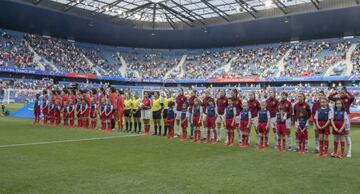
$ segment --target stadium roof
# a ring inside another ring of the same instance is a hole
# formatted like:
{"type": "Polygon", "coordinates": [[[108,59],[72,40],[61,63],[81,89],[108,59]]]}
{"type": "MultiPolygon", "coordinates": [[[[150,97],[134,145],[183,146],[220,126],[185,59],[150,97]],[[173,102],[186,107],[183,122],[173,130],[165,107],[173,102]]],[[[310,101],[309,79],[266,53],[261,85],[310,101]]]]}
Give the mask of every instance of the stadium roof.
{"type": "MultiPolygon", "coordinates": [[[[253,18],[259,18],[264,16],[260,11],[272,10],[276,9],[284,14],[291,13],[287,8],[299,5],[310,4],[318,10],[323,0],[33,0],[34,3],[37,4],[43,1],[51,1],[56,2],[62,5],[65,12],[75,8],[85,9],[91,12],[93,16],[104,15],[111,16],[114,20],[121,21],[126,20],[135,23],[146,23],[148,27],[153,28],[178,28],[179,24],[183,24],[182,28],[198,26],[205,27],[209,25],[216,24],[226,23],[240,20],[242,18],[236,18],[235,15],[246,14],[253,18]]],[[[136,25],[139,26],[147,26],[145,25],[136,25]]]]}

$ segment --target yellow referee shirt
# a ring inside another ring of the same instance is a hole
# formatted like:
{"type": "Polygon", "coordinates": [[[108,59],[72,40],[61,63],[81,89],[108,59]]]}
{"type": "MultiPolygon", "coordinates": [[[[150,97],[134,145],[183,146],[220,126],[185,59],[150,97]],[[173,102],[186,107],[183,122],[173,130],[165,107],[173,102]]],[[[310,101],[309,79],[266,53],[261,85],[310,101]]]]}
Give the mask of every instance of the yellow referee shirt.
{"type": "Polygon", "coordinates": [[[165,98],[163,104],[164,102],[164,109],[168,109],[168,106],[169,102],[174,102],[174,98],[172,97],[168,97],[170,98],[165,98]]]}
{"type": "Polygon", "coordinates": [[[153,111],[157,111],[161,110],[161,106],[162,98],[155,99],[155,97],[152,101],[152,105],[151,110],[153,111]]]}
{"type": "Polygon", "coordinates": [[[132,99],[127,99],[125,100],[124,101],[124,109],[127,110],[132,109],[133,103],[132,99]]]}
{"type": "Polygon", "coordinates": [[[132,99],[132,105],[133,105],[132,109],[135,110],[139,109],[140,105],[142,101],[143,100],[139,98],[137,99],[133,98],[135,99],[132,99]]]}

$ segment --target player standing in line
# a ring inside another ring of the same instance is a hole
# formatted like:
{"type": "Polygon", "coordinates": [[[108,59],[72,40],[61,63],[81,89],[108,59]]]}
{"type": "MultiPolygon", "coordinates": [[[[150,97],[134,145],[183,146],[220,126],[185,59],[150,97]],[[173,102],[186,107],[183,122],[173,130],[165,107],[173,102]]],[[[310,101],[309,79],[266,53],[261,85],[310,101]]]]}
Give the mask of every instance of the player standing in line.
{"type": "Polygon", "coordinates": [[[284,108],[284,110],[287,116],[286,121],[286,133],[288,145],[288,151],[291,151],[292,149],[292,144],[291,127],[291,117],[293,112],[293,108],[291,103],[288,99],[288,92],[287,94],[284,90],[282,93],[281,91],[281,99],[279,102],[279,106],[283,106],[284,108]]]}
{"type": "MultiPolygon", "coordinates": [[[[123,94],[124,94],[122,90],[118,90],[117,103],[117,114],[115,118],[116,122],[117,120],[118,125],[118,129],[119,131],[123,131],[123,123],[124,107],[124,98],[123,94]]],[[[131,127],[130,128],[131,130],[131,127]]]]}
{"type": "Polygon", "coordinates": [[[169,101],[168,105],[166,121],[166,124],[168,128],[167,139],[173,139],[174,137],[174,127],[176,115],[174,114],[176,114],[174,110],[174,104],[176,104],[172,101],[169,101]]]}
{"type": "MultiPolygon", "coordinates": [[[[124,110],[125,126],[125,132],[129,132],[132,131],[132,120],[131,122],[132,114],[133,102],[129,93],[125,93],[124,102],[124,110]]],[[[118,129],[122,132],[123,129],[118,129]]]]}
{"type": "Polygon", "coordinates": [[[331,122],[333,128],[334,142],[334,150],[332,154],[330,155],[333,157],[338,157],[342,159],[344,157],[345,145],[345,139],[346,133],[347,135],[349,131],[350,121],[348,116],[343,106],[342,100],[338,100],[335,102],[335,106],[332,119],[331,122]],[[341,145],[341,151],[339,156],[337,152],[337,151],[339,141],[341,145]]]}
{"type": "Polygon", "coordinates": [[[225,113],[225,109],[228,105],[228,100],[223,89],[221,89],[219,93],[219,97],[216,101],[216,110],[217,114],[216,123],[217,130],[216,135],[217,133],[217,137],[216,141],[218,142],[221,142],[221,130],[224,125],[225,127],[225,119],[224,115],[225,113]]]}
{"type": "Polygon", "coordinates": [[[140,105],[142,100],[139,97],[138,92],[135,92],[134,95],[132,102],[133,102],[132,105],[133,105],[132,110],[133,119],[134,127],[134,132],[136,133],[141,131],[141,122],[140,120],[141,116],[141,112],[140,105]]]}
{"type": "Polygon", "coordinates": [[[192,121],[192,109],[194,104],[194,100],[196,97],[196,90],[190,90],[189,96],[190,94],[190,96],[188,100],[188,107],[189,105],[188,109],[189,113],[188,111],[188,123],[190,127],[190,137],[193,138],[194,127],[192,121]]]}
{"type": "Polygon", "coordinates": [[[300,155],[304,155],[306,143],[308,140],[308,134],[309,120],[308,111],[305,109],[300,109],[297,113],[295,124],[296,130],[296,139],[298,143],[298,146],[297,151],[298,151],[300,155]]]}
{"type": "Polygon", "coordinates": [[[320,156],[327,157],[328,153],[329,144],[328,137],[330,133],[330,126],[332,117],[332,113],[330,109],[328,104],[328,100],[326,98],[322,98],[321,100],[320,98],[320,107],[316,112],[314,116],[315,124],[316,124],[319,135],[320,142],[319,147],[319,151],[318,156],[320,156]]]}
{"type": "MultiPolygon", "coordinates": [[[[97,126],[98,112],[98,106],[96,100],[96,96],[92,96],[91,98],[90,111],[91,127],[89,127],[93,130],[96,130],[97,126]]],[[[96,91],[95,92],[96,94],[96,91]]]]}
{"type": "MultiPolygon", "coordinates": [[[[167,115],[169,106],[168,106],[170,102],[174,102],[174,100],[169,91],[166,91],[165,94],[166,95],[163,101],[164,107],[162,117],[163,115],[163,123],[167,123],[166,122],[167,120],[167,115]]],[[[168,126],[165,124],[164,128],[164,132],[163,136],[166,136],[167,134],[167,132],[168,126]]]]}
{"type": "Polygon", "coordinates": [[[231,98],[234,106],[236,110],[235,125],[235,129],[236,129],[239,135],[239,144],[242,144],[242,140],[241,136],[242,133],[239,127],[240,123],[240,113],[242,110],[242,102],[240,98],[238,96],[238,91],[235,89],[233,89],[231,93],[231,98]]]}
{"type": "Polygon", "coordinates": [[[50,123],[50,124],[52,127],[55,123],[55,115],[54,115],[56,104],[56,91],[54,90],[52,90],[51,95],[51,99],[49,111],[50,123]]]}
{"type": "Polygon", "coordinates": [[[35,96],[34,107],[34,120],[33,124],[35,125],[38,125],[40,122],[41,107],[40,106],[40,94],[36,94],[35,96]]]}
{"type": "Polygon", "coordinates": [[[258,129],[258,113],[260,110],[261,109],[260,104],[258,100],[256,100],[256,97],[255,92],[251,92],[249,95],[248,105],[251,115],[251,121],[249,130],[248,135],[247,142],[248,140],[247,145],[251,144],[250,143],[251,127],[253,126],[255,130],[256,134],[257,137],[255,138],[257,139],[256,146],[260,146],[260,141],[259,143],[260,137],[260,135],[258,129]]]}
{"type": "Polygon", "coordinates": [[[160,92],[156,91],[154,93],[154,97],[152,100],[152,104],[151,108],[153,121],[154,125],[154,133],[151,135],[161,135],[162,126],[161,125],[161,115],[163,107],[163,102],[161,97],[160,96],[160,92]]]}
{"type": "Polygon", "coordinates": [[[208,88],[205,92],[205,96],[202,100],[201,107],[202,105],[202,115],[203,115],[202,117],[203,121],[202,119],[203,125],[203,140],[205,141],[207,137],[207,132],[208,130],[206,124],[206,112],[208,104],[208,101],[213,100],[211,96],[210,97],[211,93],[211,90],[209,89],[208,88]]]}
{"type": "MultiPolygon", "coordinates": [[[[348,92],[346,87],[344,87],[338,92],[331,90],[328,97],[331,101],[341,100],[343,104],[343,106],[348,115],[350,114],[350,106],[354,101],[355,98],[353,94],[349,92],[348,92]]],[[[350,158],[351,156],[352,148],[352,144],[350,136],[350,132],[349,129],[347,134],[345,134],[345,138],[347,145],[348,149],[346,157],[350,158]]],[[[350,129],[350,123],[348,128],[350,129]]]]}
{"type": "Polygon", "coordinates": [[[258,123],[257,129],[259,135],[261,135],[257,137],[257,141],[259,146],[256,148],[262,149],[266,149],[268,146],[267,141],[268,143],[268,137],[267,135],[269,130],[270,122],[270,117],[271,119],[270,112],[266,109],[267,105],[266,101],[262,101],[261,104],[261,108],[256,118],[258,118],[257,125],[258,123]]]}
{"type": "Polygon", "coordinates": [[[47,90],[43,90],[42,99],[42,107],[43,121],[43,125],[47,125],[49,117],[49,106],[48,95],[47,90]]]}
{"type": "Polygon", "coordinates": [[[118,112],[118,103],[119,95],[114,87],[112,87],[110,88],[109,99],[113,109],[113,111],[112,115],[114,120],[112,121],[111,122],[111,126],[112,128],[116,125],[113,123],[115,119],[116,120],[118,121],[118,129],[121,130],[123,129],[122,122],[122,112],[118,112]],[[118,118],[121,117],[121,119],[118,118]],[[120,120],[120,124],[119,122],[120,120]]]}
{"type": "Polygon", "coordinates": [[[87,103],[86,102],[85,98],[82,98],[81,105],[81,112],[80,110],[81,114],[82,122],[83,126],[81,127],[85,128],[89,128],[89,107],[87,103]]]}
{"type": "MultiPolygon", "coordinates": [[[[278,148],[277,147],[276,144],[278,142],[277,139],[278,139],[277,130],[276,128],[277,124],[276,113],[278,109],[278,101],[276,98],[276,94],[274,89],[271,89],[269,92],[269,97],[266,101],[267,107],[266,107],[270,114],[270,124],[269,129],[272,129],[274,134],[274,149],[278,148]]],[[[267,138],[267,145],[269,145],[269,133],[268,131],[267,138]]]]}
{"type": "Polygon", "coordinates": [[[180,118],[183,105],[187,100],[187,98],[185,97],[183,89],[181,88],[179,91],[178,97],[177,95],[175,102],[176,101],[175,107],[176,109],[176,126],[177,134],[176,134],[179,138],[180,136],[180,119],[182,118],[180,118]]]}
{"type": "Polygon", "coordinates": [[[69,124],[70,128],[73,128],[74,127],[75,117],[75,107],[73,99],[74,98],[70,98],[69,100],[69,104],[67,108],[68,116],[69,114],[69,124]]]}
{"type": "Polygon", "coordinates": [[[104,98],[101,98],[100,103],[101,103],[100,106],[100,113],[101,125],[101,129],[102,131],[106,131],[107,129],[107,118],[106,111],[107,107],[106,100],[108,99],[104,98]]]}
{"type": "Polygon", "coordinates": [[[106,128],[107,132],[112,132],[113,127],[113,123],[112,122],[114,118],[114,112],[115,114],[113,107],[113,106],[110,99],[107,99],[107,102],[105,108],[106,124],[106,128]]]}
{"type": "Polygon", "coordinates": [[[216,144],[217,142],[217,136],[215,126],[217,116],[215,104],[213,99],[212,98],[208,100],[208,104],[205,112],[206,114],[205,126],[207,129],[207,138],[205,142],[207,144],[211,142],[211,134],[213,131],[213,144],[216,144]]]}
{"type": "Polygon", "coordinates": [[[180,119],[181,130],[182,128],[181,140],[179,141],[186,141],[187,136],[188,120],[188,107],[187,103],[184,103],[182,109],[180,119]]]}
{"type": "Polygon", "coordinates": [[[285,108],[283,105],[279,105],[278,109],[279,109],[277,113],[276,114],[277,132],[278,137],[277,140],[277,151],[280,152],[282,147],[282,151],[282,152],[286,152],[286,127],[287,113],[285,112],[285,108]],[[282,142],[282,146],[281,145],[282,142]]]}
{"type": "Polygon", "coordinates": [[[200,126],[201,128],[202,114],[202,109],[200,100],[197,98],[194,99],[194,104],[192,110],[191,118],[194,128],[194,138],[193,136],[194,143],[200,143],[201,141],[201,131],[200,126]]]}
{"type": "Polygon", "coordinates": [[[143,98],[141,106],[142,110],[142,115],[144,126],[144,135],[149,135],[150,131],[150,123],[151,111],[152,103],[149,95],[148,92],[144,92],[144,98],[143,98]]]}
{"type": "Polygon", "coordinates": [[[82,100],[82,96],[79,92],[77,95],[76,113],[77,117],[77,128],[81,128],[83,127],[82,118],[81,111],[82,103],[81,105],[82,100]]]}
{"type": "Polygon", "coordinates": [[[227,137],[228,138],[225,144],[225,146],[230,146],[231,148],[234,144],[234,133],[236,116],[237,114],[236,109],[233,105],[233,100],[230,98],[227,103],[228,103],[228,105],[225,109],[225,126],[227,137]]]}
{"type": "Polygon", "coordinates": [[[69,119],[68,108],[69,104],[68,106],[68,101],[63,101],[62,111],[63,113],[63,127],[65,127],[69,126],[69,119]]]}
{"type": "MultiPolygon", "coordinates": [[[[301,92],[297,95],[298,101],[294,106],[294,119],[297,120],[299,119],[300,112],[304,110],[307,112],[306,116],[308,117],[307,120],[311,117],[311,113],[310,106],[305,101],[305,97],[304,93],[301,92]]],[[[305,146],[304,150],[306,151],[304,152],[308,152],[308,141],[306,138],[305,146]]],[[[299,149],[299,143],[296,139],[296,151],[300,150],[299,149]]],[[[308,128],[307,126],[307,128],[306,131],[308,128]]]]}
{"type": "Polygon", "coordinates": [[[242,106],[242,110],[240,114],[240,124],[239,128],[241,132],[241,138],[239,132],[239,138],[243,139],[240,141],[243,143],[239,144],[241,148],[246,148],[249,146],[248,141],[249,143],[248,139],[249,135],[247,134],[250,132],[251,118],[251,114],[248,107],[248,103],[247,102],[243,102],[242,106]]]}
{"type": "MultiPolygon", "coordinates": [[[[314,116],[316,112],[320,107],[321,106],[320,103],[321,98],[324,98],[325,96],[324,92],[323,91],[319,91],[318,90],[316,98],[317,96],[317,98],[314,103],[311,109],[312,114],[312,118],[314,116]]],[[[315,152],[318,153],[319,153],[319,135],[318,126],[317,128],[315,121],[314,123],[315,139],[315,144],[316,148],[315,152]]]]}
{"type": "Polygon", "coordinates": [[[60,102],[59,98],[57,98],[55,104],[54,111],[55,125],[58,126],[60,125],[61,121],[61,108],[62,110],[61,101],[60,102]]]}

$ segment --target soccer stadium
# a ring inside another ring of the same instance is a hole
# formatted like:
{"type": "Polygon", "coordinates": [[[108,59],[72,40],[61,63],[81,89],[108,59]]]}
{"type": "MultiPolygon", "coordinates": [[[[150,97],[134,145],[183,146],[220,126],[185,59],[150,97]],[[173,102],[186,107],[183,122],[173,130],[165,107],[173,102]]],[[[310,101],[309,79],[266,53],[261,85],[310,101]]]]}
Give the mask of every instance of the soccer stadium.
{"type": "Polygon", "coordinates": [[[360,192],[360,0],[0,0],[0,193],[168,193],[328,193],[355,194],[360,192]]]}

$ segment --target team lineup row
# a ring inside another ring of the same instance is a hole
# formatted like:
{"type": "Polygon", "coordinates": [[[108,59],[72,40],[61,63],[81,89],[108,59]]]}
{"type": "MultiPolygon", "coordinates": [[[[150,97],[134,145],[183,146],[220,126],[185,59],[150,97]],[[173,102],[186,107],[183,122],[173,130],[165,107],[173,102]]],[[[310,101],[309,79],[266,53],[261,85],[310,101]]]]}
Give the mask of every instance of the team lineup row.
{"type": "Polygon", "coordinates": [[[250,93],[246,100],[238,96],[238,89],[231,90],[231,97],[227,98],[224,90],[220,90],[216,99],[211,96],[211,90],[206,90],[203,96],[198,96],[196,90],[190,90],[188,96],[184,95],[182,88],[174,99],[168,90],[162,98],[157,91],[151,98],[148,92],[144,92],[142,100],[136,91],[131,98],[130,92],[123,93],[111,87],[108,91],[100,87],[98,90],[94,89],[88,92],[79,90],[53,90],[49,96],[48,91],[44,90],[42,95],[37,94],[34,107],[35,124],[39,124],[42,113],[45,126],[50,120],[50,125],[60,125],[62,120],[64,126],[74,127],[76,119],[78,128],[87,128],[96,129],[98,118],[101,122],[101,130],[112,131],[116,123],[119,131],[140,133],[143,125],[145,135],[149,135],[150,129],[150,119],[152,118],[154,126],[154,135],[164,135],[171,140],[175,135],[176,128],[176,136],[181,137],[181,141],[186,141],[188,129],[190,127],[190,138],[199,144],[202,138],[205,143],[216,143],[221,142],[222,128],[225,132],[225,146],[234,146],[234,132],[237,131],[239,136],[239,146],[245,148],[250,144],[250,132],[253,127],[256,133],[256,146],[260,149],[266,149],[269,144],[269,132],[273,130],[275,147],[279,151],[286,152],[286,139],[288,150],[292,150],[291,124],[295,122],[295,150],[302,154],[309,151],[308,144],[308,135],[310,128],[309,121],[314,121],[316,151],[318,156],[328,156],[329,142],[328,137],[332,131],[334,138],[334,150],[331,156],[343,158],[346,140],[348,150],[347,157],[351,157],[350,123],[348,117],[350,105],[354,102],[354,96],[344,88],[338,91],[331,90],[327,96],[321,90],[317,95],[317,100],[311,107],[306,103],[304,94],[298,91],[296,103],[290,103],[287,92],[281,92],[279,101],[274,90],[268,90],[268,99],[257,101],[255,93],[250,93]],[[334,107],[329,107],[329,100],[336,102],[334,107]],[[339,142],[341,150],[340,154],[336,153],[339,142]],[[164,133],[162,134],[162,123],[164,123],[164,133]]]}

